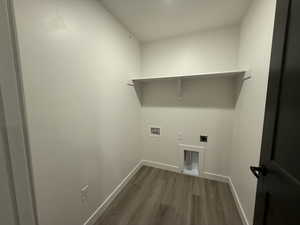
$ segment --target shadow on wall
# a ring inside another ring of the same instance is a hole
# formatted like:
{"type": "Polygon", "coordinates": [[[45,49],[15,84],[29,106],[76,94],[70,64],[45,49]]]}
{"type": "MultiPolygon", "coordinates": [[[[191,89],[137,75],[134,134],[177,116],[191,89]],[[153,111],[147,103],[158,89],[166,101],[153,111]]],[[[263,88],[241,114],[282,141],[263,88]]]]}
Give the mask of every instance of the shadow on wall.
{"type": "Polygon", "coordinates": [[[167,107],[212,108],[231,109],[235,108],[236,102],[239,96],[240,91],[243,84],[242,79],[230,78],[204,78],[200,79],[187,79],[182,81],[182,96],[180,99],[177,94],[177,80],[163,80],[150,82],[144,84],[143,89],[143,107],[167,107]]]}
{"type": "MultiPolygon", "coordinates": [[[[8,141],[7,130],[5,118],[4,109],[2,93],[2,90],[0,86],[0,147],[4,147],[2,145],[6,146],[5,147],[9,146],[8,141]]],[[[6,150],[8,149],[4,149],[4,151],[6,150]]]]}

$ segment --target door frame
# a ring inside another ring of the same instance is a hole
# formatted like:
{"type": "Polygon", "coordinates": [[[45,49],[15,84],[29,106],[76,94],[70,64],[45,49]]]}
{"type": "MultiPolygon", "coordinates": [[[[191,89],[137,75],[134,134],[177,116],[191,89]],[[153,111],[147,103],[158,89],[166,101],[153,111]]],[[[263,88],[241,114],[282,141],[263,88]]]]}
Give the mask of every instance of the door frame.
{"type": "Polygon", "coordinates": [[[15,217],[16,225],[38,225],[37,211],[34,191],[31,158],[25,109],[20,58],[17,36],[14,9],[13,0],[0,0],[2,14],[5,21],[4,22],[3,31],[5,42],[9,43],[6,50],[9,64],[8,67],[9,72],[3,75],[3,77],[0,82],[3,105],[4,117],[4,128],[7,134],[8,149],[6,150],[7,156],[5,159],[9,165],[9,179],[12,181],[11,184],[15,208],[15,217]]]}
{"type": "MultiPolygon", "coordinates": [[[[271,157],[274,141],[274,136],[276,132],[276,125],[278,117],[279,98],[281,90],[281,84],[282,74],[284,66],[285,50],[286,50],[287,28],[289,17],[289,13],[291,0],[277,0],[275,20],[273,36],[272,51],[270,67],[269,74],[267,94],[265,112],[263,132],[261,151],[260,160],[260,165],[261,167],[267,163],[271,157]]],[[[266,201],[269,196],[264,193],[264,178],[262,175],[259,179],[257,186],[256,201],[255,208],[254,225],[260,225],[264,224],[265,217],[266,201]]]]}

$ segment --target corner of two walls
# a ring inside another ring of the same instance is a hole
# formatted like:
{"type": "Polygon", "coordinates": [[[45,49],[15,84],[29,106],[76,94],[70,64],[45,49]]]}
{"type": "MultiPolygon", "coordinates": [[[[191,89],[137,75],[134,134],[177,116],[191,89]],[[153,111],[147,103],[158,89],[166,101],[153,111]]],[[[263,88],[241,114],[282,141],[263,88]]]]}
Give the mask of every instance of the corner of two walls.
{"type": "MultiPolygon", "coordinates": [[[[129,172],[140,159],[151,160],[178,166],[178,143],[199,145],[199,134],[208,135],[208,148],[205,161],[206,171],[231,176],[236,186],[243,205],[249,218],[252,212],[248,193],[239,174],[229,169],[230,164],[244,166],[237,150],[244,142],[234,143],[248,127],[243,124],[252,122],[253,115],[259,115],[254,118],[257,124],[262,123],[263,99],[257,103],[259,108],[244,108],[250,99],[265,96],[266,76],[258,83],[254,83],[258,77],[255,73],[250,85],[258,85],[259,90],[258,95],[242,93],[236,101],[234,83],[226,79],[215,79],[183,81],[183,99],[179,101],[176,95],[176,83],[164,82],[149,84],[144,87],[144,101],[141,109],[133,88],[126,85],[131,76],[140,72],[144,75],[167,74],[185,74],[236,69],[237,65],[254,67],[246,62],[249,57],[241,43],[240,58],[245,57],[238,65],[239,27],[229,27],[142,44],[130,38],[128,33],[96,0],[86,1],[51,0],[37,2],[33,0],[14,0],[22,66],[25,99],[28,121],[39,222],[44,225],[65,225],[82,224],[96,209],[129,172]],[[159,125],[162,129],[162,137],[149,137],[148,125],[159,125]],[[89,200],[83,204],[80,198],[80,189],[89,184],[89,200]],[[142,120],[142,139],[139,133],[142,120]],[[228,156],[233,143],[232,157],[228,156]],[[240,118],[233,127],[236,117],[240,118]],[[178,132],[182,135],[178,141],[178,132]],[[233,128],[235,137],[232,139],[233,128]]],[[[258,145],[261,137],[249,135],[249,146],[258,145]]],[[[272,5],[273,0],[267,0],[260,4],[272,5]]],[[[266,46],[255,45],[260,53],[266,46]]],[[[258,71],[265,73],[265,64],[258,71]]],[[[262,128],[253,126],[253,133],[262,128]]],[[[261,58],[253,57],[259,65],[261,58]]],[[[269,36],[272,30],[267,27],[269,36]]],[[[269,37],[260,41],[269,41],[269,37]]],[[[268,60],[267,54],[262,60],[268,60]]]]}
{"type": "MultiPolygon", "coordinates": [[[[143,145],[143,159],[179,167],[179,151],[178,144],[200,145],[200,135],[208,135],[207,149],[205,155],[205,172],[226,176],[228,172],[228,157],[231,147],[233,124],[233,116],[235,105],[235,82],[229,79],[218,78],[214,79],[207,79],[183,80],[183,95],[181,101],[176,96],[176,81],[162,81],[147,83],[143,88],[142,123],[143,145]],[[149,136],[149,125],[161,127],[161,137],[149,136]]],[[[167,75],[177,75],[196,74],[200,72],[208,72],[234,70],[237,68],[239,41],[239,26],[230,26],[222,28],[198,32],[190,34],[146,43],[142,44],[142,76],[167,75]]]]}
{"type": "Polygon", "coordinates": [[[239,68],[248,69],[252,78],[242,83],[219,79],[198,80],[184,81],[183,88],[183,100],[178,100],[176,94],[176,84],[168,81],[158,82],[153,82],[144,86],[142,113],[143,154],[143,159],[178,166],[179,159],[178,144],[199,145],[199,134],[209,135],[204,167],[206,172],[229,176],[235,188],[243,211],[245,223],[252,224],[253,220],[256,190],[256,180],[249,171],[249,165],[258,165],[259,161],[269,69],[275,12],[276,0],[268,0],[264,1],[254,0],[251,4],[240,26],[230,27],[191,34],[142,44],[142,75],[171,74],[169,75],[192,74],[200,72],[229,70],[239,68]],[[149,132],[149,125],[155,125],[161,127],[161,137],[150,137],[149,132]]]}

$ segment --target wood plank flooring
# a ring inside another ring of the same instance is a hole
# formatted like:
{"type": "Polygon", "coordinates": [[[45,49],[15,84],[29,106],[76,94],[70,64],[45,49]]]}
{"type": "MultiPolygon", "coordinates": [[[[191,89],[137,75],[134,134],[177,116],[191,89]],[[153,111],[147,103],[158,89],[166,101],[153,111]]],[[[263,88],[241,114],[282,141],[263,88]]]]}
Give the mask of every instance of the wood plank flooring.
{"type": "Polygon", "coordinates": [[[144,166],[139,171],[116,198],[104,213],[95,225],[242,225],[241,221],[228,184],[171,172],[144,166]]]}

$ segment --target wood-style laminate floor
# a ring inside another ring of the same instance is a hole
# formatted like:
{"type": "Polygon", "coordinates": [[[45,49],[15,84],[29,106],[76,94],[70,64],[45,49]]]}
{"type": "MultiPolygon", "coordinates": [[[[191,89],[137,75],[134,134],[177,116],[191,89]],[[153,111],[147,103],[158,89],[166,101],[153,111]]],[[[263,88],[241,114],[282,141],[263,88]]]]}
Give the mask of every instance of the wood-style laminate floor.
{"type": "Polygon", "coordinates": [[[237,210],[228,184],[219,182],[180,174],[144,166],[138,172],[111,204],[103,214],[95,225],[242,225],[242,223],[237,210]]]}

